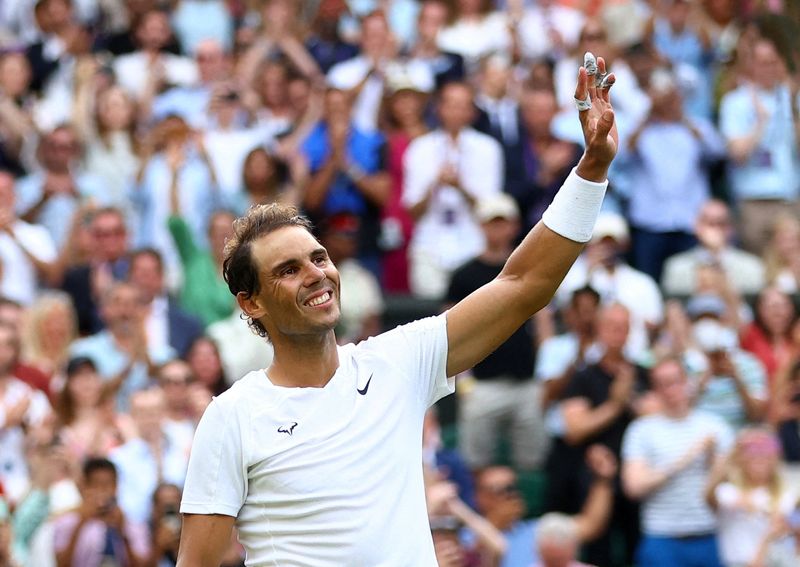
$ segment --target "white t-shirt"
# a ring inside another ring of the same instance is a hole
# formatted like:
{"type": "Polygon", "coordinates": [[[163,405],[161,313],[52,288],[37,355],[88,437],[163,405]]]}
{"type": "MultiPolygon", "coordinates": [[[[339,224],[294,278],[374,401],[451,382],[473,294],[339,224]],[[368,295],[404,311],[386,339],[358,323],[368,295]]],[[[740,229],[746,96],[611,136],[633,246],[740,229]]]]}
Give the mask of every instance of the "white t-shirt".
{"type": "Polygon", "coordinates": [[[51,262],[56,259],[57,251],[49,232],[42,226],[18,220],[13,223],[14,237],[4,232],[0,233],[0,264],[2,271],[0,278],[0,291],[4,296],[26,305],[33,302],[37,288],[37,275],[35,267],[24,252],[22,246],[31,254],[43,262],[51,262]]]}
{"type": "Polygon", "coordinates": [[[427,566],[436,564],[426,510],[422,472],[422,424],[425,410],[438,399],[454,391],[454,381],[446,377],[447,342],[445,314],[405,325],[356,345],[339,346],[339,368],[324,388],[287,388],[273,385],[262,370],[248,374],[210,404],[197,429],[184,490],[181,512],[193,514],[221,514],[237,517],[238,538],[247,551],[247,566],[300,565],[329,566],[427,566]]]}
{"type": "Polygon", "coordinates": [[[768,490],[764,486],[753,489],[746,499],[742,489],[737,485],[727,482],[719,485],[715,490],[718,507],[717,515],[719,520],[718,539],[721,558],[725,565],[748,564],[753,561],[761,543],[769,531],[774,513],[778,512],[785,517],[793,511],[797,496],[791,491],[782,492],[775,503],[768,490]]]}

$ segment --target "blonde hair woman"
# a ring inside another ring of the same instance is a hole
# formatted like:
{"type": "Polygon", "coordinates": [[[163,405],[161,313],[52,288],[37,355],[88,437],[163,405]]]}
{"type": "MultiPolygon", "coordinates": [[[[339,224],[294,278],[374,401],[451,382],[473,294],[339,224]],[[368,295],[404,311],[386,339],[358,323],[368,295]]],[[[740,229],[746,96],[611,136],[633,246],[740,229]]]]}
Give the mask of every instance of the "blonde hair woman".
{"type": "Polygon", "coordinates": [[[766,279],[768,283],[776,285],[783,293],[792,294],[798,291],[800,279],[800,219],[793,215],[785,213],[777,217],[773,226],[772,238],[764,253],[763,258],[766,270],[766,279]]]}
{"type": "Polygon", "coordinates": [[[51,291],[43,294],[30,306],[25,322],[23,334],[23,357],[26,362],[51,377],[62,369],[67,362],[69,347],[77,337],[77,317],[71,299],[65,292],[51,291]]]}
{"type": "Polygon", "coordinates": [[[780,472],[781,458],[780,444],[774,433],[766,427],[744,428],[739,435],[733,452],[719,469],[712,473],[706,495],[709,505],[716,510],[719,522],[718,531],[718,540],[721,558],[727,567],[747,567],[754,561],[762,544],[769,536],[771,527],[775,520],[787,517],[794,508],[796,496],[784,483],[780,472]]]}

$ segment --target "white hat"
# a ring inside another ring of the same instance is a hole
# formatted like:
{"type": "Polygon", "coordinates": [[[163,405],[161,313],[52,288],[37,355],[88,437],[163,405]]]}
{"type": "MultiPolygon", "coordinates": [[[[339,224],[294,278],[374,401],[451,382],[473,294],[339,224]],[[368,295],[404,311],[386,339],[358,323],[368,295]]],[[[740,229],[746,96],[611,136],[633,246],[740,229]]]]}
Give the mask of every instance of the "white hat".
{"type": "Polygon", "coordinates": [[[621,215],[611,212],[601,212],[597,219],[593,232],[592,241],[599,241],[604,238],[609,237],[619,242],[627,241],[629,237],[629,232],[627,223],[621,215]]]}
{"type": "Polygon", "coordinates": [[[508,193],[500,193],[478,201],[475,210],[475,215],[478,221],[482,223],[490,221],[496,218],[501,218],[509,220],[514,220],[520,217],[519,209],[515,200],[508,193]]]}
{"type": "Polygon", "coordinates": [[[403,62],[393,61],[386,65],[384,72],[388,92],[392,94],[401,90],[410,90],[422,93],[431,93],[435,87],[434,77],[427,67],[403,62]]]}

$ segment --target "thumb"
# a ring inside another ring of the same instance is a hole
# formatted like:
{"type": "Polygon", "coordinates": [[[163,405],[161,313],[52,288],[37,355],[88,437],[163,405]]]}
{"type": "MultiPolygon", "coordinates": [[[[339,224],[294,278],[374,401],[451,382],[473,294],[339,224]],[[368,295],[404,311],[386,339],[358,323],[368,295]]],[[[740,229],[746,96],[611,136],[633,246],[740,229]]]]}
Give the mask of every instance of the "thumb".
{"type": "Polygon", "coordinates": [[[595,137],[604,140],[608,135],[614,123],[614,113],[611,108],[604,110],[597,122],[596,133],[595,137]]]}

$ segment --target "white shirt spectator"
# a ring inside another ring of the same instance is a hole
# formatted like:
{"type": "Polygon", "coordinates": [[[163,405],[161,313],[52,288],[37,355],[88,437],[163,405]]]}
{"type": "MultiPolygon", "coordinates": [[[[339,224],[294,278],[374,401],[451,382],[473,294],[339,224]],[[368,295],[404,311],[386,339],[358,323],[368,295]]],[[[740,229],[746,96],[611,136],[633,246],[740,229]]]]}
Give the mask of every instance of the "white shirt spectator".
{"type": "Polygon", "coordinates": [[[473,69],[481,58],[496,52],[504,53],[508,52],[512,42],[508,27],[507,16],[500,12],[494,12],[477,21],[466,21],[462,19],[443,29],[438,34],[437,41],[439,48],[443,51],[457,54],[463,57],[469,69],[473,69]]]}
{"type": "MultiPolygon", "coordinates": [[[[151,64],[149,60],[149,55],[141,50],[127,55],[121,55],[116,58],[113,65],[118,84],[136,99],[140,99],[144,94],[150,72],[149,68],[151,64]]],[[[166,83],[173,86],[189,86],[197,83],[199,76],[196,62],[186,57],[165,53],[159,55],[159,60],[155,64],[163,67],[163,76],[166,83]]]]}
{"type": "Polygon", "coordinates": [[[32,303],[35,298],[37,287],[37,274],[34,266],[21,247],[43,262],[53,262],[57,256],[57,251],[54,243],[48,231],[44,227],[17,220],[13,225],[14,237],[4,232],[0,232],[0,263],[2,267],[0,279],[0,291],[2,295],[26,305],[32,303]]]}
{"type": "Polygon", "coordinates": [[[576,9],[556,3],[546,7],[535,5],[525,10],[517,29],[522,55],[526,60],[536,60],[557,55],[559,49],[569,53],[577,43],[585,20],[584,15],[576,9]],[[563,44],[559,47],[555,46],[552,40],[552,33],[558,34],[563,44]]]}
{"type": "MultiPolygon", "coordinates": [[[[404,158],[404,183],[402,201],[405,207],[410,208],[422,201],[444,167],[448,163],[457,168],[462,187],[478,201],[501,192],[504,168],[501,146],[489,136],[468,128],[461,131],[455,143],[445,132],[438,130],[415,139],[409,146],[404,158]]],[[[436,189],[426,211],[417,221],[410,245],[411,254],[423,254],[433,269],[439,269],[444,274],[443,281],[434,281],[436,274],[421,279],[428,280],[423,289],[411,282],[415,293],[432,297],[442,297],[447,284],[447,275],[463,263],[481,253],[484,247],[484,235],[467,202],[457,189],[449,186],[443,186],[436,189]]],[[[417,279],[414,274],[416,260],[412,258],[412,280],[417,279]]]]}
{"type": "Polygon", "coordinates": [[[585,257],[581,255],[570,270],[558,290],[556,296],[560,305],[566,305],[574,291],[588,285],[597,291],[601,296],[603,303],[619,302],[629,310],[631,317],[629,337],[625,348],[626,354],[633,361],[641,360],[649,346],[647,323],[656,325],[661,323],[664,313],[663,299],[657,284],[651,277],[623,263],[618,264],[612,274],[601,268],[593,270],[590,274],[585,257]]]}
{"type": "Polygon", "coordinates": [[[215,342],[219,350],[220,356],[226,379],[231,383],[236,381],[253,371],[268,368],[271,364],[273,357],[273,350],[271,345],[266,339],[259,337],[251,331],[246,322],[241,319],[242,312],[237,306],[233,313],[227,318],[212,324],[207,328],[207,333],[215,342]]]}
{"type": "Polygon", "coordinates": [[[369,317],[382,314],[384,305],[379,284],[376,277],[353,259],[348,259],[336,265],[340,275],[341,303],[341,333],[337,327],[337,338],[343,342],[358,340],[365,319],[369,317]]]}
{"type": "Polygon", "coordinates": [[[5,495],[12,504],[16,503],[27,494],[29,486],[29,478],[28,469],[25,453],[25,434],[21,426],[6,427],[6,409],[14,406],[26,398],[30,399],[30,404],[23,419],[25,424],[30,427],[40,425],[46,417],[50,414],[51,408],[46,396],[41,392],[32,388],[20,380],[12,377],[6,382],[5,389],[0,396],[0,481],[5,495]]]}

